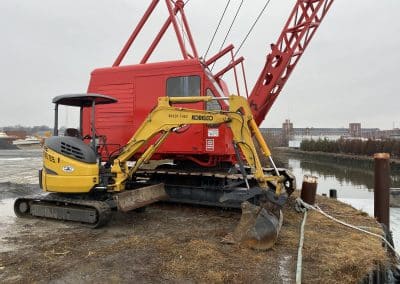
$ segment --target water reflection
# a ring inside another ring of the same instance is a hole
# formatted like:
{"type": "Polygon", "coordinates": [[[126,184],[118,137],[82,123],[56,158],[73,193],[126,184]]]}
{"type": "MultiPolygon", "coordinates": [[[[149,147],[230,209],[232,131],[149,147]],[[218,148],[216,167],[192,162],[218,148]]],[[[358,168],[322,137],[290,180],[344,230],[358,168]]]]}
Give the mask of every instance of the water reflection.
{"type": "MultiPolygon", "coordinates": [[[[277,152],[274,158],[276,163],[281,167],[288,168],[295,172],[300,171],[317,176],[323,180],[328,180],[335,179],[340,187],[348,185],[360,189],[366,189],[373,192],[374,182],[374,178],[373,171],[368,171],[368,170],[345,166],[338,164],[329,163],[313,158],[297,155],[294,156],[289,153],[281,152],[277,152]]],[[[400,187],[400,175],[393,175],[391,178],[391,187],[400,187]]],[[[301,176],[296,178],[302,178],[301,176]]]]}
{"type": "MultiPolygon", "coordinates": [[[[303,176],[311,174],[318,177],[318,185],[317,190],[318,194],[329,194],[329,189],[336,189],[340,201],[347,203],[373,216],[374,206],[373,200],[374,196],[373,190],[374,184],[374,180],[373,171],[369,171],[364,169],[358,169],[355,167],[348,167],[338,164],[329,163],[304,155],[299,155],[295,153],[289,153],[281,151],[274,151],[274,159],[276,164],[280,167],[289,168],[297,178],[297,185],[301,186],[303,176]]],[[[399,252],[400,246],[400,208],[390,208],[391,229],[393,234],[395,246],[399,252]]],[[[393,175],[391,178],[391,187],[400,187],[400,175],[393,175]]]]}

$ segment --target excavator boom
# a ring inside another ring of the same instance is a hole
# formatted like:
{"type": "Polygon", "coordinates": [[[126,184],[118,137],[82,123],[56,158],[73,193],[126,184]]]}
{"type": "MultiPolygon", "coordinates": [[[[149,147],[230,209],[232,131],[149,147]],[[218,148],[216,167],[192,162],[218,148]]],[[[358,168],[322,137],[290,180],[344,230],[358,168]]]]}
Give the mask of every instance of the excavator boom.
{"type": "Polygon", "coordinates": [[[251,169],[261,188],[267,188],[267,181],[278,181],[279,171],[275,168],[277,176],[265,176],[252,138],[253,134],[263,153],[267,158],[271,158],[271,153],[254,120],[250,109],[247,102],[243,97],[233,95],[225,98],[228,102],[229,106],[229,111],[206,111],[173,106],[173,104],[208,102],[216,99],[210,96],[198,97],[159,97],[158,104],[148,116],[118,156],[114,160],[112,171],[117,176],[115,184],[110,185],[111,190],[118,191],[124,190],[124,182],[133,176],[143,163],[148,162],[152,156],[172,132],[186,125],[194,125],[198,124],[205,125],[215,125],[227,124],[232,133],[233,138],[233,142],[241,151],[244,157],[251,169]],[[148,146],[137,160],[132,168],[128,170],[126,164],[140,149],[151,141],[156,135],[160,135],[156,141],[148,146]]]}

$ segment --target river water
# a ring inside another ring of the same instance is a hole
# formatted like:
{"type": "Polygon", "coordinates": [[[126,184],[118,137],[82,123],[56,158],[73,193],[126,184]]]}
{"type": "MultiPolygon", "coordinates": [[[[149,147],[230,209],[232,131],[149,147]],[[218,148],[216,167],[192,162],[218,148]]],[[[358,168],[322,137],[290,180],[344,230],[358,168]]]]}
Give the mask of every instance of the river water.
{"type": "MultiPolygon", "coordinates": [[[[276,163],[281,167],[289,168],[295,175],[297,179],[297,185],[300,186],[304,175],[313,175],[318,177],[318,194],[329,193],[329,189],[336,189],[338,193],[338,199],[351,205],[356,208],[364,211],[373,216],[373,173],[368,171],[345,167],[339,165],[325,164],[315,160],[303,156],[299,157],[294,157],[289,154],[282,152],[278,152],[279,154],[274,157],[276,163]]],[[[18,196],[39,192],[38,185],[38,170],[41,166],[41,149],[32,149],[30,150],[0,150],[0,166],[2,170],[0,173],[0,221],[6,224],[10,224],[14,222],[15,216],[12,209],[12,200],[18,196]]],[[[391,220],[391,229],[393,232],[394,241],[397,251],[399,251],[400,245],[400,208],[390,208],[391,220]]],[[[400,187],[400,176],[392,176],[392,187],[400,187]]]]}
{"type": "MultiPolygon", "coordinates": [[[[318,177],[318,181],[317,194],[329,194],[329,189],[337,189],[338,199],[354,207],[367,213],[372,217],[374,214],[374,194],[373,190],[374,184],[374,178],[373,171],[347,167],[341,165],[325,163],[323,161],[304,155],[299,155],[288,152],[277,151],[274,158],[278,166],[290,169],[296,177],[297,181],[297,186],[300,188],[304,175],[312,175],[318,177]]],[[[393,233],[393,237],[396,250],[400,253],[400,208],[390,208],[390,228],[393,233]]],[[[400,175],[393,175],[391,178],[391,187],[400,188],[400,175]]]]}

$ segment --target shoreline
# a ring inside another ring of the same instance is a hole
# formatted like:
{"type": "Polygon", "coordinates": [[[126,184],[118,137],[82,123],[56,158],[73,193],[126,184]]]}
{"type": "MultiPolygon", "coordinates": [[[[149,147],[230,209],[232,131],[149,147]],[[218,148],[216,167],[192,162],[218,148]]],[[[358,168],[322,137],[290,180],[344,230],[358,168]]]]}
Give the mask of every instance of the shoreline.
{"type": "MultiPolygon", "coordinates": [[[[373,172],[374,170],[374,158],[367,156],[361,156],[345,154],[329,153],[325,152],[313,151],[305,151],[291,148],[287,147],[275,147],[272,152],[283,152],[305,157],[305,156],[315,158],[320,160],[320,162],[331,163],[339,163],[344,166],[356,167],[361,169],[366,170],[373,172]]],[[[400,160],[391,158],[390,162],[391,174],[400,174],[400,160]]]]}

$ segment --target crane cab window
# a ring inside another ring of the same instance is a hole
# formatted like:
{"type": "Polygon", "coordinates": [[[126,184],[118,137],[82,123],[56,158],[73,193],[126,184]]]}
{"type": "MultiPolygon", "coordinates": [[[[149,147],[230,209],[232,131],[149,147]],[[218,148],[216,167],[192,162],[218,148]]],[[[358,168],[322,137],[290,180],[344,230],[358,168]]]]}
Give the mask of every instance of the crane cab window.
{"type": "Polygon", "coordinates": [[[200,96],[200,77],[198,76],[182,76],[178,77],[172,77],[167,79],[167,96],[170,97],[183,97],[196,96],[200,96]]]}

